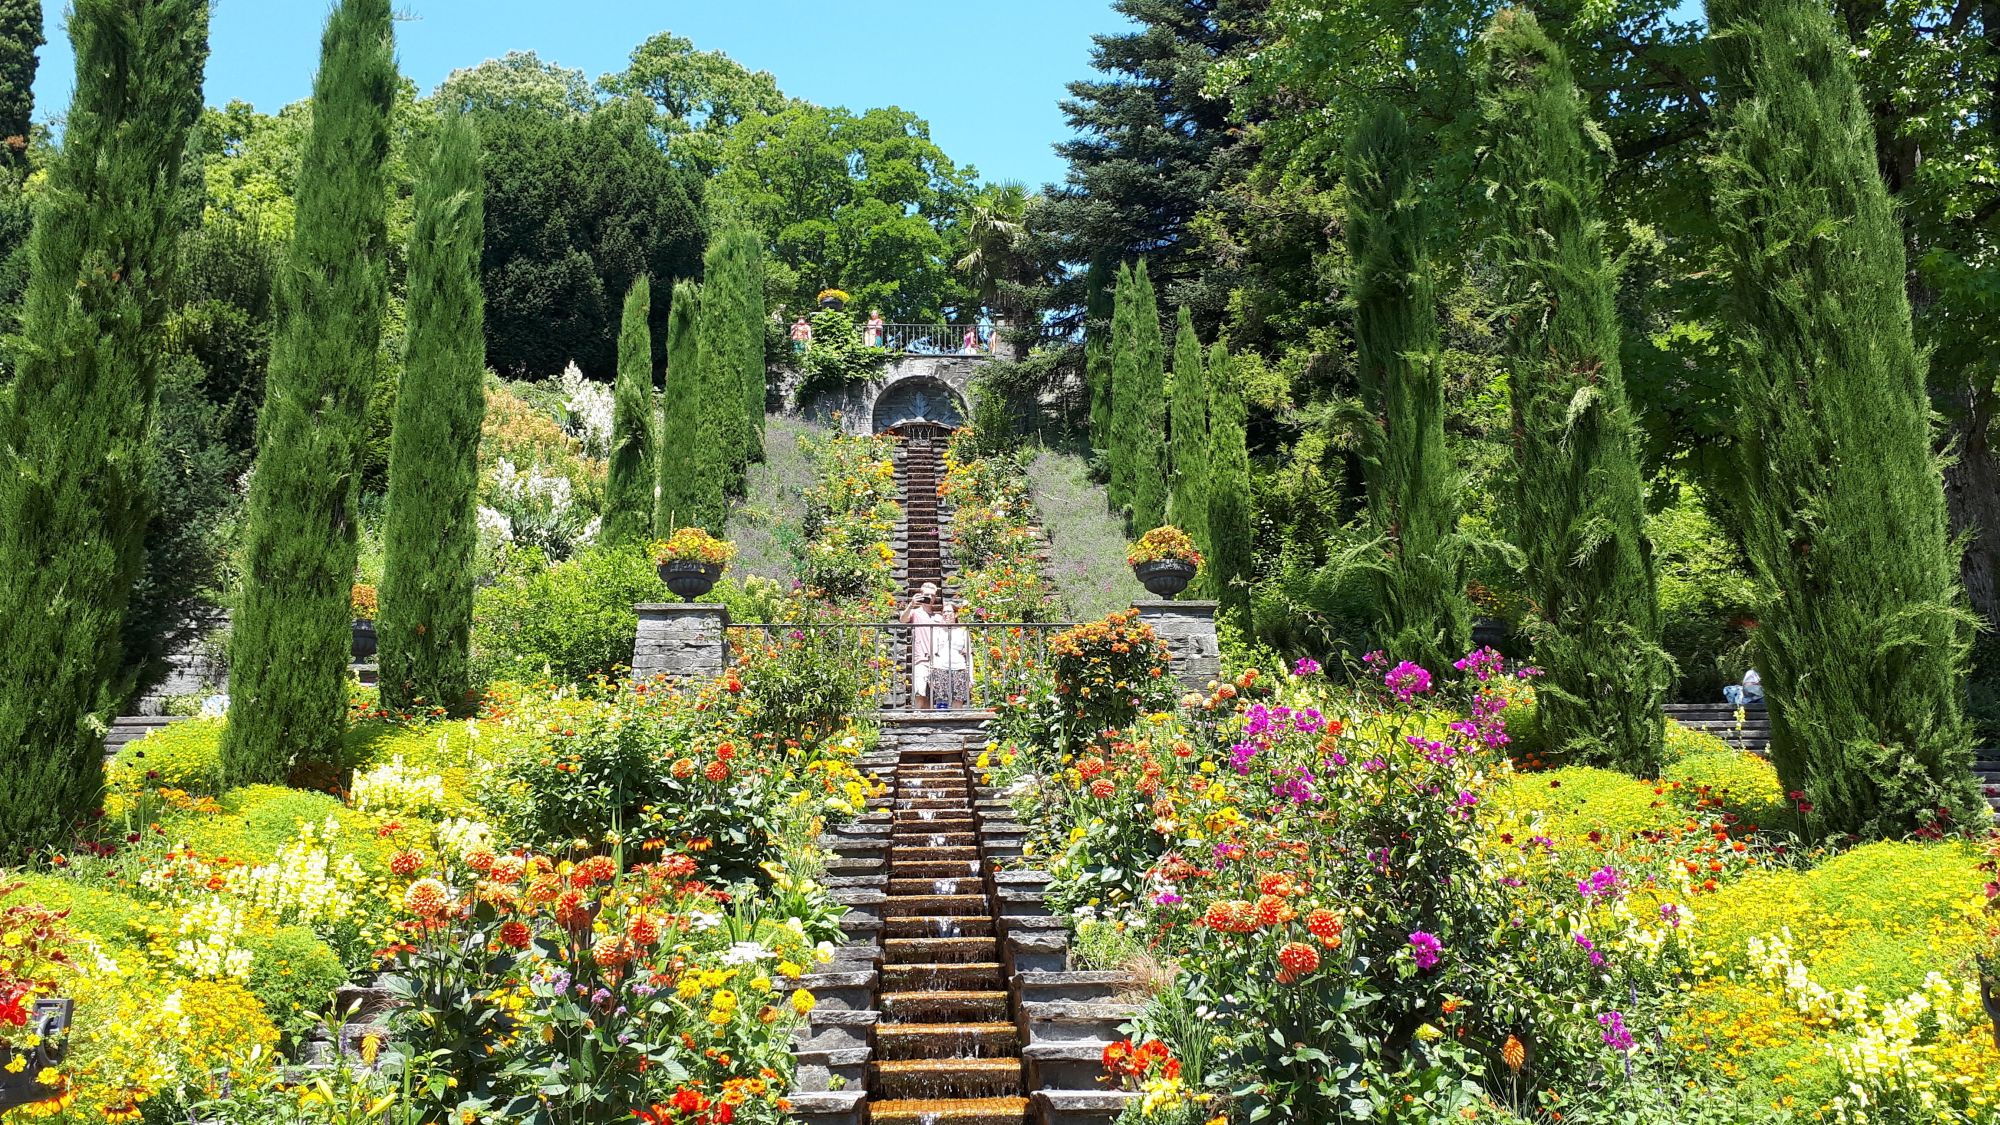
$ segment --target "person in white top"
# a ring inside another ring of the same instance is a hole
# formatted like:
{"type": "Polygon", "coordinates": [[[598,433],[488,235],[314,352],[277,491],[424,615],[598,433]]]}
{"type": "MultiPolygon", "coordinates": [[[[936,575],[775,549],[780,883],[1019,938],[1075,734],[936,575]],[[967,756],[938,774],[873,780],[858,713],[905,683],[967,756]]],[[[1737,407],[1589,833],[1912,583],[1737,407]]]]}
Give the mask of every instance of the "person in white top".
{"type": "Polygon", "coordinates": [[[910,706],[914,709],[926,710],[931,708],[932,657],[939,630],[931,627],[944,621],[938,610],[938,590],[935,583],[925,582],[906,605],[898,619],[903,623],[917,627],[910,630],[910,656],[912,673],[910,706]]]}
{"type": "Polygon", "coordinates": [[[1744,673],[1740,684],[1726,685],[1723,689],[1725,700],[1732,705],[1740,706],[1763,702],[1764,696],[1761,685],[1761,675],[1752,667],[1744,673]]]}
{"type": "Polygon", "coordinates": [[[936,630],[930,653],[930,694],[934,705],[943,708],[962,708],[970,706],[971,651],[969,630],[958,624],[958,606],[946,600],[939,619],[949,628],[936,630]]]}

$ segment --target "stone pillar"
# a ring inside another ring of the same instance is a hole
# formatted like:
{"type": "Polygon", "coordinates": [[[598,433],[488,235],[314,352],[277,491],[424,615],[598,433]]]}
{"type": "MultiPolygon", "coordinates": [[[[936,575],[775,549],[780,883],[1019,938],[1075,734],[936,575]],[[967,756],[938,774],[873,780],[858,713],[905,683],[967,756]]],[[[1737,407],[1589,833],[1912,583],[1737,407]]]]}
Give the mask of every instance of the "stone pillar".
{"type": "Polygon", "coordinates": [[[1149,626],[1169,650],[1173,674],[1185,689],[1199,689],[1222,674],[1215,617],[1220,603],[1212,601],[1136,601],[1133,607],[1137,612],[1141,623],[1149,626]]]}
{"type": "Polygon", "coordinates": [[[726,632],[729,622],[726,606],[689,603],[647,603],[635,605],[638,621],[632,672],[634,681],[646,681],[662,676],[675,680],[720,676],[730,662],[726,632]]]}

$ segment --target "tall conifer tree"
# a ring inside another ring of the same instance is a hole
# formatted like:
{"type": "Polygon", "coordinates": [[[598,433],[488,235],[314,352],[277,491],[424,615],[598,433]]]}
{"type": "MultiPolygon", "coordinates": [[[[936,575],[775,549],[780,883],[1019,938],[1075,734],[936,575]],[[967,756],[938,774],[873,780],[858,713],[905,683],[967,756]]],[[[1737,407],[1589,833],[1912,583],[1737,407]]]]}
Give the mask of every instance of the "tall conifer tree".
{"type": "Polygon", "coordinates": [[[1094,449],[1103,450],[1109,439],[1112,416],[1112,324],[1115,274],[1108,261],[1101,258],[1093,261],[1087,273],[1085,335],[1085,385],[1089,415],[1089,442],[1094,449]]]}
{"type": "Polygon", "coordinates": [[[664,381],[662,418],[656,456],[659,477],[658,502],[654,523],[656,536],[666,537],[682,526],[709,527],[723,508],[722,487],[725,470],[712,440],[704,442],[704,383],[697,362],[697,323],[701,289],[693,281],[678,281],[672,288],[667,330],[667,368],[664,381]]]}
{"type": "Polygon", "coordinates": [[[1541,726],[1552,747],[1653,778],[1664,764],[1662,706],[1671,668],[1660,645],[1661,625],[1651,551],[1644,527],[1644,499],[1635,428],[1621,368],[1615,269],[1607,257],[1597,203],[1602,174],[1586,144],[1594,131],[1564,55],[1523,9],[1500,12],[1484,37],[1483,102],[1496,221],[1493,243],[1510,304],[1507,338],[1515,439],[1518,526],[1529,592],[1538,609],[1534,659],[1546,674],[1538,684],[1541,726]]]}
{"type": "Polygon", "coordinates": [[[729,491],[741,490],[748,464],[760,458],[765,385],[761,245],[757,235],[746,228],[730,226],[717,234],[708,246],[697,326],[698,363],[711,399],[705,407],[714,412],[713,428],[724,444],[729,491]]]}
{"type": "Polygon", "coordinates": [[[120,627],[141,564],[148,511],[147,439],[163,342],[160,330],[174,276],[181,159],[197,114],[207,49],[207,0],[77,0],[68,23],[78,69],[63,153],[51,171],[29,247],[32,269],[15,380],[0,396],[0,613],[7,639],[0,647],[0,859],[12,860],[66,840],[66,833],[95,806],[100,787],[103,720],[115,707],[120,627]]]}
{"type": "Polygon", "coordinates": [[[1170,447],[1171,486],[1167,519],[1188,533],[1205,555],[1212,549],[1207,529],[1208,489],[1210,484],[1208,394],[1203,351],[1189,311],[1184,305],[1178,311],[1172,380],[1170,447]]]}
{"type": "Polygon", "coordinates": [[[613,423],[601,538],[608,546],[635,543],[648,537],[654,517],[658,474],[652,460],[655,450],[651,331],[649,325],[652,304],[650,279],[643,275],[634,282],[625,299],[618,345],[618,365],[613,398],[613,423]]]}
{"type": "Polygon", "coordinates": [[[409,253],[406,358],[395,405],[384,530],[384,563],[378,622],[380,689],[385,708],[411,711],[423,705],[457,708],[470,690],[469,645],[475,582],[477,455],[485,412],[483,302],[479,271],[483,240],[483,183],[479,137],[469,120],[453,113],[442,120],[417,187],[414,228],[409,253]]]}
{"type": "Polygon", "coordinates": [[[1440,364],[1439,335],[1426,242],[1427,217],[1413,136],[1399,111],[1386,105],[1367,118],[1351,140],[1347,157],[1347,231],[1355,271],[1354,294],[1356,361],[1362,409],[1355,413],[1372,531],[1385,543],[1389,558],[1376,583],[1377,644],[1396,656],[1439,670],[1466,650],[1471,634],[1458,517],[1457,476],[1444,431],[1444,382],[1440,364]]]}
{"type": "Polygon", "coordinates": [[[224,770],[233,782],[280,781],[299,764],[317,774],[336,766],[346,709],[345,679],[350,643],[349,595],[357,557],[358,489],[369,390],[374,382],[386,294],[384,217],[390,112],[397,83],[390,0],[343,0],[328,19],[313,97],[313,122],[298,177],[294,234],[279,293],[280,306],[247,509],[244,589],[233,624],[229,721],[224,743],[224,770]]]}
{"type": "Polygon", "coordinates": [[[1829,830],[1900,836],[1929,822],[1940,809],[1964,825],[1983,813],[1970,771],[1970,738],[1961,703],[1969,627],[1958,583],[1958,550],[1949,533],[1939,465],[1933,455],[1922,359],[1914,344],[1902,237],[1873,153],[1873,133],[1849,62],[1849,49],[1820,0],[1708,0],[1722,137],[1716,177],[1717,211],[1733,265],[1731,307],[1736,332],[1738,516],[1763,603],[1755,642],[1773,724],[1772,754],[1786,789],[1803,791],[1829,830]]]}
{"type": "Polygon", "coordinates": [[[1211,482],[1208,497],[1208,524],[1212,547],[1207,559],[1209,588],[1221,603],[1223,620],[1245,631],[1252,626],[1248,583],[1252,575],[1254,514],[1252,508],[1245,411],[1240,385],[1224,339],[1218,338],[1210,352],[1208,368],[1211,482]]]}
{"type": "Polygon", "coordinates": [[[1157,299],[1143,259],[1134,271],[1133,334],[1136,365],[1132,382],[1134,403],[1127,419],[1131,428],[1127,441],[1131,466],[1130,532],[1139,534],[1163,524],[1166,518],[1167,488],[1165,358],[1157,299]]]}
{"type": "Polygon", "coordinates": [[[1136,281],[1130,264],[1120,263],[1116,273],[1109,347],[1110,405],[1107,445],[1108,476],[1107,499],[1113,511],[1124,512],[1129,510],[1133,485],[1133,454],[1132,441],[1136,423],[1130,416],[1138,401],[1138,354],[1135,317],[1136,281]]]}

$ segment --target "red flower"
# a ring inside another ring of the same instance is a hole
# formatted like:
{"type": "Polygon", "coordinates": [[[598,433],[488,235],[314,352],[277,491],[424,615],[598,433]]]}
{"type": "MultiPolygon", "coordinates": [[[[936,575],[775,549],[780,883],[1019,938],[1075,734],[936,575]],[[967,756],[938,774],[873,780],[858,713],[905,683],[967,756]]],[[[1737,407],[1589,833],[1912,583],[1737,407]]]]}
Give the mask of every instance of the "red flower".
{"type": "Polygon", "coordinates": [[[1100,778],[1091,783],[1089,787],[1089,793],[1093,798],[1102,799],[1108,799],[1116,794],[1116,786],[1110,779],[1100,778]]]}
{"type": "Polygon", "coordinates": [[[710,762],[704,771],[704,776],[708,781],[718,783],[725,781],[730,777],[730,768],[725,761],[718,760],[710,762]]]}
{"type": "Polygon", "coordinates": [[[1288,983],[1311,973],[1320,966],[1320,954],[1312,946],[1299,942],[1286,942],[1276,955],[1281,968],[1280,980],[1288,983]]]}
{"type": "Polygon", "coordinates": [[[520,950],[527,948],[532,940],[532,933],[527,925],[517,920],[512,920],[503,924],[499,931],[499,937],[502,943],[513,949],[520,950]]]}
{"type": "Polygon", "coordinates": [[[399,851],[392,855],[389,861],[389,868],[393,874],[406,879],[421,870],[424,864],[423,856],[415,851],[406,849],[399,851]]]}

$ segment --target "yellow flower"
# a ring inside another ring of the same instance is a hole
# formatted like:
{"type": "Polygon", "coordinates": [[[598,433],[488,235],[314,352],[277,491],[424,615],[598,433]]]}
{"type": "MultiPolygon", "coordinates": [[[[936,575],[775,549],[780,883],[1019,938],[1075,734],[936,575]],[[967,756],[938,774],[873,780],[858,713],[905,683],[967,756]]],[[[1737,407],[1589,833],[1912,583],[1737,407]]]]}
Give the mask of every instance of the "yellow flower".
{"type": "Polygon", "coordinates": [[[803,1017],[809,1014],[816,1005],[816,999],[809,991],[803,988],[799,988],[793,992],[790,998],[790,1005],[797,1014],[803,1017]]]}
{"type": "Polygon", "coordinates": [[[6,1070],[10,1073],[19,1073],[25,1069],[27,1058],[25,1054],[16,1053],[6,1064],[6,1070]]]}

